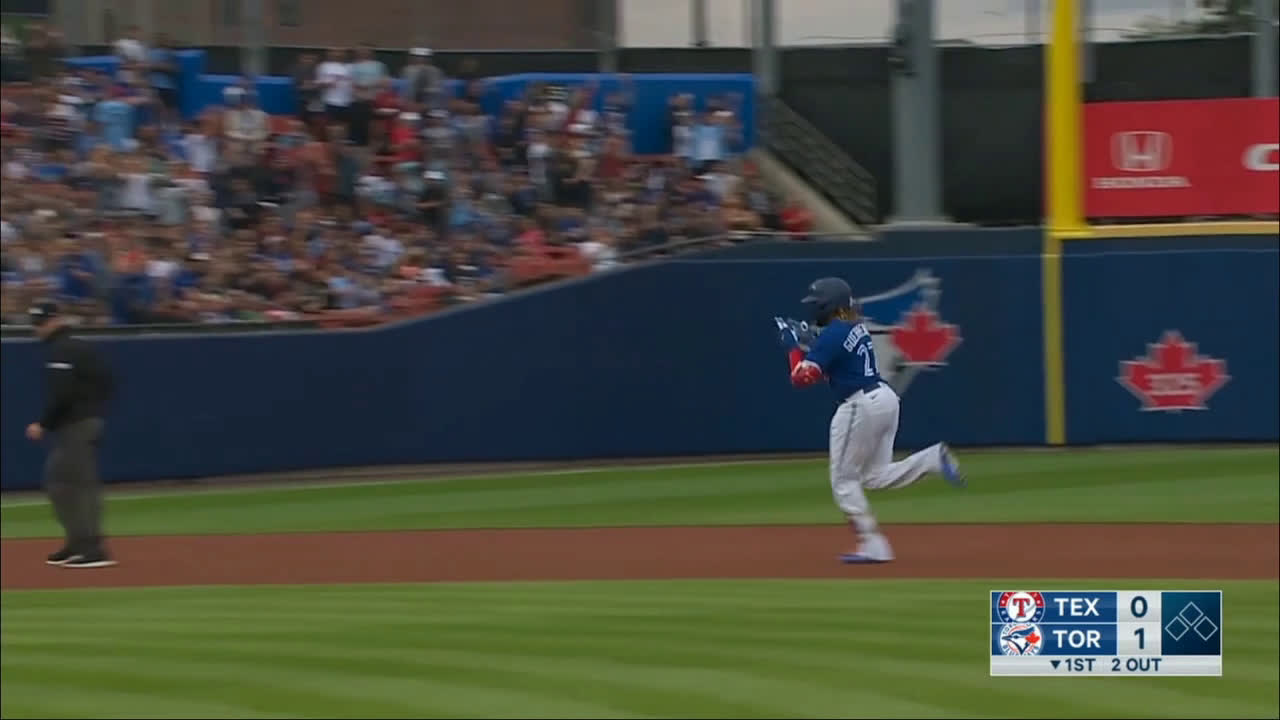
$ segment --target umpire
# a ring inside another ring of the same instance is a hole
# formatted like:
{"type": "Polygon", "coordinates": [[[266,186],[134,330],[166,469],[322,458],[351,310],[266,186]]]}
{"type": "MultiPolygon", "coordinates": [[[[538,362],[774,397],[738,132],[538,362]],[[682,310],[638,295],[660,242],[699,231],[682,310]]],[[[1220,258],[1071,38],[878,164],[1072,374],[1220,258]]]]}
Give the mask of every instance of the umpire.
{"type": "Polygon", "coordinates": [[[104,424],[103,415],[114,385],[110,370],[91,344],[71,336],[69,325],[53,302],[39,302],[28,311],[37,335],[46,346],[45,374],[47,398],[43,417],[27,427],[26,436],[36,443],[48,435],[51,442],[44,473],[44,483],[58,521],[64,530],[66,542],[63,548],[48,556],[47,563],[72,568],[99,568],[114,565],[104,546],[102,535],[102,489],[98,475],[96,455],[104,424]]]}

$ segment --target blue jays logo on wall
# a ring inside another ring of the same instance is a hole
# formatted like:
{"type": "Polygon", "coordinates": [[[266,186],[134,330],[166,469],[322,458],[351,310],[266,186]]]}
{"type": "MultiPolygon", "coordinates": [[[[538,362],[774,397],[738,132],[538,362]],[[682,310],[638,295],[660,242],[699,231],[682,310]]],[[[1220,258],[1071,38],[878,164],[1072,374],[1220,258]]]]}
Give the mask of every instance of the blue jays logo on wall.
{"type": "Polygon", "coordinates": [[[947,357],[962,340],[958,326],[943,322],[939,314],[940,280],[927,269],[921,269],[909,280],[886,292],[856,299],[867,327],[871,331],[882,376],[898,392],[903,392],[921,368],[937,368],[945,365],[947,357]]]}

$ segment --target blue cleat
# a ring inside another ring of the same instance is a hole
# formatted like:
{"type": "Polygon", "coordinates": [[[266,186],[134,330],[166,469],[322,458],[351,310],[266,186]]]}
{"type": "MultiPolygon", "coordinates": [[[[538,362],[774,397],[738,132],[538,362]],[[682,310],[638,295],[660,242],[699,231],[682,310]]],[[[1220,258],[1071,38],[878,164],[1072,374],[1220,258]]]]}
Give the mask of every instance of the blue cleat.
{"type": "Polygon", "coordinates": [[[946,444],[942,443],[940,446],[940,459],[941,471],[946,481],[954,487],[964,489],[967,485],[967,481],[963,473],[961,472],[959,462],[946,444]]]}
{"type": "Polygon", "coordinates": [[[840,562],[843,564],[884,564],[892,561],[889,559],[876,559],[858,552],[853,552],[849,553],[845,553],[840,556],[840,562]]]}

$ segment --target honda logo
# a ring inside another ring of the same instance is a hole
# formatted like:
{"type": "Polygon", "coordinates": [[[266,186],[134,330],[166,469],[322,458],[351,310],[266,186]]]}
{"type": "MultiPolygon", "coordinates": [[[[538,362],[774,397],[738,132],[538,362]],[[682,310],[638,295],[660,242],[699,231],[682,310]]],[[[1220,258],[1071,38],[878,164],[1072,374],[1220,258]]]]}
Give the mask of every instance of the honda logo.
{"type": "Polygon", "coordinates": [[[1112,161],[1117,169],[1128,172],[1157,172],[1167,168],[1171,165],[1173,146],[1171,137],[1168,133],[1156,131],[1128,131],[1112,134],[1112,161]]]}
{"type": "Polygon", "coordinates": [[[1243,157],[1243,163],[1246,168],[1253,171],[1270,172],[1280,171],[1280,144],[1271,143],[1253,145],[1247,148],[1243,157]]]}

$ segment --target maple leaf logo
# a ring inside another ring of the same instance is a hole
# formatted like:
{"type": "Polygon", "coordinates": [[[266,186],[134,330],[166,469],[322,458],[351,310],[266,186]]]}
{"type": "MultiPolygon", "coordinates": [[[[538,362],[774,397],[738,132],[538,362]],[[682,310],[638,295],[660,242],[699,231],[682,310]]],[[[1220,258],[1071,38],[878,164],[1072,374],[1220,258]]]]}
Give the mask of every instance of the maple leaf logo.
{"type": "Polygon", "coordinates": [[[938,313],[921,303],[905,314],[899,324],[892,329],[891,334],[893,342],[903,355],[905,366],[939,366],[945,364],[945,359],[961,341],[958,327],[952,324],[941,322],[938,313]]]}
{"type": "Polygon", "coordinates": [[[1166,331],[1158,343],[1148,345],[1148,355],[1129,361],[1121,361],[1118,382],[1142,401],[1144,411],[1162,411],[1207,410],[1206,400],[1230,380],[1224,360],[1204,357],[1198,354],[1196,345],[1184,340],[1179,331],[1166,331]]]}

